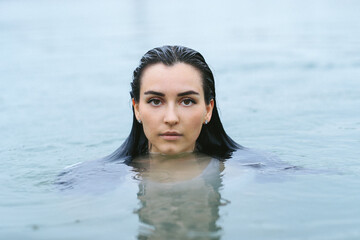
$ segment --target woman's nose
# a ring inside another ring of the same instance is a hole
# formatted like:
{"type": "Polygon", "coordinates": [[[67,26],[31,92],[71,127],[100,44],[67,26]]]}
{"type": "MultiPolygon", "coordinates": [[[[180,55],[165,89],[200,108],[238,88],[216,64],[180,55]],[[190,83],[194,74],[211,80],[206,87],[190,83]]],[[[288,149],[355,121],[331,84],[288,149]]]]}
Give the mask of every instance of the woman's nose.
{"type": "Polygon", "coordinates": [[[179,122],[179,118],[175,108],[175,106],[168,106],[166,109],[165,115],[164,117],[164,121],[166,124],[173,125],[178,123],[179,122]]]}

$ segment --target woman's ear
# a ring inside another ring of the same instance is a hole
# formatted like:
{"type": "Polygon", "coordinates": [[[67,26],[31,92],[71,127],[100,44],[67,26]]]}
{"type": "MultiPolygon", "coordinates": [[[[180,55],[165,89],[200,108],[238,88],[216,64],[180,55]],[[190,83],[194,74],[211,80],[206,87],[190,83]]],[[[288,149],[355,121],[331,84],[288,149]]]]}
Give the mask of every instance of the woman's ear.
{"type": "Polygon", "coordinates": [[[139,110],[139,103],[136,103],[135,99],[133,97],[132,99],[132,103],[134,111],[135,116],[138,121],[141,120],[139,110]]]}
{"type": "Polygon", "coordinates": [[[210,122],[212,116],[212,112],[214,107],[214,99],[211,99],[209,104],[207,105],[206,106],[206,112],[205,121],[210,122]]]}

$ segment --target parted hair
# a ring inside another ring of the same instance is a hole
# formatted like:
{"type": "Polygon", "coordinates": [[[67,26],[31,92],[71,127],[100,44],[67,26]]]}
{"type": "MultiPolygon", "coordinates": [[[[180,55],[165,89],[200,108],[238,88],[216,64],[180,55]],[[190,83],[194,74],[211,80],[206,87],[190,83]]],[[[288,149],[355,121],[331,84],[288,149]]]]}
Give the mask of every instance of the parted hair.
{"type": "MultiPolygon", "coordinates": [[[[150,50],[141,58],[139,66],[134,70],[131,85],[131,90],[130,94],[135,102],[139,102],[141,82],[142,74],[146,68],[154,64],[161,63],[168,66],[172,66],[177,63],[183,63],[188,64],[200,71],[202,78],[202,84],[204,93],[205,103],[208,105],[213,98],[214,104],[211,121],[207,124],[203,125],[199,136],[196,141],[195,150],[197,152],[203,153],[216,158],[223,159],[230,157],[232,152],[242,147],[229,137],[226,133],[220,120],[216,103],[215,84],[213,74],[203,56],[198,52],[189,48],[181,46],[167,46],[158,47],[150,50]]],[[[142,124],[138,123],[133,108],[133,119],[132,128],[128,137],[121,146],[106,158],[110,160],[124,160],[125,163],[130,163],[131,160],[139,156],[148,154],[148,141],[144,133],[142,124]]]]}

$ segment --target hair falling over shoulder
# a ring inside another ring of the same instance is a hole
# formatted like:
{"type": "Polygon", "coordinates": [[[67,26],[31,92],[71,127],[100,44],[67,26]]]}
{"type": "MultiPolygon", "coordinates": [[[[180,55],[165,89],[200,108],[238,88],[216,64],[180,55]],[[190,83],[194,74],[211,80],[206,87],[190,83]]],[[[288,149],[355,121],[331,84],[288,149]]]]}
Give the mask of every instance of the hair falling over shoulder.
{"type": "MultiPolygon", "coordinates": [[[[211,120],[208,124],[203,125],[199,136],[195,145],[195,151],[220,159],[225,159],[231,156],[232,152],[243,147],[238,144],[227,135],[224,129],[219,116],[216,103],[215,84],[213,74],[203,56],[198,52],[189,48],[181,46],[163,46],[149,50],[141,59],[139,66],[134,70],[130,96],[138,103],[140,94],[141,77],[145,68],[156,63],[163,63],[164,65],[171,66],[177,63],[185,63],[194,67],[200,71],[202,76],[204,95],[206,104],[209,104],[212,99],[214,100],[214,106],[211,120]]],[[[105,159],[112,161],[119,160],[129,163],[135,158],[139,156],[148,154],[148,141],[144,133],[143,126],[136,119],[133,108],[133,121],[131,130],[129,135],[122,145],[105,159]]]]}

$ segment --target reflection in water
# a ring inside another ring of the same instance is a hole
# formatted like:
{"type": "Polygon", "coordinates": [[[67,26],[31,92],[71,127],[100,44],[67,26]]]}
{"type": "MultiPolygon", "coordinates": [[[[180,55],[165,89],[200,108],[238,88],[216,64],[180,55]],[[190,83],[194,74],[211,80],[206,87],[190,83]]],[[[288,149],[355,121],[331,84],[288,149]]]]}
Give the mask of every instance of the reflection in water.
{"type": "Polygon", "coordinates": [[[220,239],[220,232],[221,228],[217,223],[219,216],[219,207],[221,204],[221,196],[218,189],[222,186],[220,174],[224,167],[222,162],[208,157],[191,154],[187,154],[178,157],[177,159],[168,159],[163,156],[155,156],[153,155],[146,159],[140,159],[134,162],[133,167],[140,181],[139,185],[138,198],[140,202],[140,206],[136,213],[138,214],[141,225],[137,239],[220,239]]]}
{"type": "MultiPolygon", "coordinates": [[[[239,187],[252,183],[283,181],[294,174],[297,168],[289,165],[270,155],[248,149],[244,149],[233,153],[232,158],[227,159],[225,163],[204,155],[188,153],[170,157],[159,155],[150,155],[141,159],[135,159],[128,165],[118,161],[109,161],[105,159],[90,161],[68,168],[59,175],[56,181],[56,186],[66,193],[78,195],[98,204],[102,201],[101,213],[93,213],[87,209],[79,208],[78,213],[74,215],[76,219],[88,219],[94,216],[103,223],[103,216],[112,216],[106,219],[113,223],[113,215],[120,219],[121,224],[126,222],[128,228],[140,224],[139,232],[136,227],[130,236],[137,235],[137,239],[221,239],[227,225],[219,225],[219,207],[226,204],[220,193],[226,196],[237,204],[239,197],[239,187]],[[237,194],[232,194],[235,188],[237,194]],[[113,212],[116,208],[120,212],[113,212]],[[134,209],[136,215],[132,214],[134,209]]],[[[81,201],[81,205],[88,206],[87,202],[81,201]]],[[[227,217],[223,215],[221,220],[226,221],[227,217]]]]}

